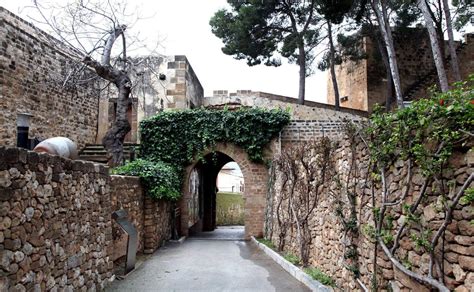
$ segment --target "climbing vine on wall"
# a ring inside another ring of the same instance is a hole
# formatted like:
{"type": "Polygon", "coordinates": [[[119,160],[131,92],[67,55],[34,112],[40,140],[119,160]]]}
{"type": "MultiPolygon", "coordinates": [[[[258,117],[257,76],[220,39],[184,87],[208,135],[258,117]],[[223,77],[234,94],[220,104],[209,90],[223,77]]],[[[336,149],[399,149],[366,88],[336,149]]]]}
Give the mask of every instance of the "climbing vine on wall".
{"type": "MultiPolygon", "coordinates": [[[[273,163],[270,175],[269,200],[269,214],[273,214],[265,234],[273,239],[280,250],[298,248],[300,257],[307,257],[307,250],[316,245],[306,233],[316,227],[319,209],[312,204],[324,206],[327,198],[340,224],[340,243],[343,247],[344,267],[352,273],[355,282],[366,291],[370,289],[376,291],[387,288],[393,270],[401,273],[394,280],[410,278],[429,287],[443,291],[456,288],[459,277],[448,271],[453,262],[446,255],[454,247],[462,245],[455,238],[469,237],[469,231],[454,230],[452,226],[472,226],[474,199],[474,175],[467,159],[469,151],[474,151],[474,77],[467,81],[457,84],[447,93],[433,93],[432,98],[415,101],[409,107],[393,112],[376,111],[366,123],[347,124],[344,139],[330,141],[330,158],[322,161],[316,169],[326,165],[326,180],[321,186],[319,174],[309,165],[316,164],[320,146],[315,142],[289,145],[273,163]]],[[[465,264],[460,261],[454,263],[466,271],[465,264]]],[[[410,285],[409,279],[402,285],[410,285]]]]}
{"type": "Polygon", "coordinates": [[[369,150],[373,170],[370,178],[372,187],[380,191],[372,192],[373,210],[373,225],[369,224],[365,226],[366,233],[373,238],[375,243],[381,246],[384,253],[397,268],[408,276],[442,291],[449,291],[444,282],[444,272],[445,236],[447,228],[453,218],[453,211],[463,207],[459,204],[473,204],[470,195],[474,190],[470,186],[474,178],[474,174],[467,175],[462,182],[448,174],[455,167],[449,163],[455,149],[465,151],[473,146],[474,126],[474,75],[469,80],[455,85],[453,89],[445,93],[434,93],[432,97],[414,102],[410,107],[391,113],[375,112],[372,116],[365,135],[361,135],[369,150]],[[428,272],[414,271],[412,265],[418,263],[409,263],[399,249],[401,239],[410,241],[417,251],[429,256],[428,272]],[[428,224],[423,211],[427,204],[434,205],[435,217],[443,220],[437,225],[428,224]],[[405,175],[396,188],[392,188],[391,174],[394,170],[403,171],[405,175]],[[414,189],[413,182],[415,174],[421,186],[419,190],[414,189]]]}
{"type": "Polygon", "coordinates": [[[139,176],[144,184],[147,194],[153,198],[175,201],[180,198],[181,190],[183,168],[201,155],[204,150],[213,148],[219,142],[229,142],[241,147],[247,152],[250,160],[256,162],[263,162],[263,154],[264,148],[282,129],[285,125],[289,123],[290,117],[288,112],[280,110],[268,110],[253,108],[234,111],[222,110],[211,110],[201,109],[163,112],[149,119],[142,121],[141,126],[141,159],[126,164],[113,170],[114,174],[139,176]]]}
{"type": "Polygon", "coordinates": [[[289,123],[290,117],[288,111],[278,110],[268,110],[255,108],[234,110],[217,110],[199,109],[175,111],[166,111],[141,122],[141,147],[143,157],[155,161],[162,161],[181,167],[190,163],[206,149],[212,149],[217,143],[222,142],[232,143],[244,149],[247,153],[250,160],[256,162],[263,162],[263,155],[264,147],[289,123]]]}
{"type": "Polygon", "coordinates": [[[334,148],[333,144],[329,138],[324,137],[316,141],[311,141],[305,142],[284,151],[273,162],[274,167],[281,175],[281,184],[279,189],[275,207],[278,227],[278,251],[284,250],[287,233],[295,229],[298,248],[298,252],[304,267],[308,266],[310,257],[310,247],[313,240],[309,221],[313,212],[317,207],[321,197],[322,190],[330,184],[330,178],[333,173],[334,166],[332,157],[334,148]]]}

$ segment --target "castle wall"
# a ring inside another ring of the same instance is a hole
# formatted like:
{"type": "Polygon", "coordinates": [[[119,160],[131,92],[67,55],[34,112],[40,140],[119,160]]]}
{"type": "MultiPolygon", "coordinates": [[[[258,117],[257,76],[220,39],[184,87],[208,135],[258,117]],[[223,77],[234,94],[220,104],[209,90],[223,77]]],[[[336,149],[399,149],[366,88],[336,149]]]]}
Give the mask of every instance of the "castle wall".
{"type": "Polygon", "coordinates": [[[99,92],[96,82],[90,82],[84,85],[68,86],[62,86],[73,62],[70,56],[75,53],[60,45],[50,36],[1,7],[0,8],[0,38],[2,42],[0,49],[0,82],[2,89],[0,93],[0,145],[6,145],[15,146],[17,134],[17,114],[22,113],[28,113],[32,115],[30,130],[29,134],[30,138],[44,139],[56,136],[63,136],[68,137],[77,143],[80,147],[95,141],[97,133],[97,121],[99,92]]]}

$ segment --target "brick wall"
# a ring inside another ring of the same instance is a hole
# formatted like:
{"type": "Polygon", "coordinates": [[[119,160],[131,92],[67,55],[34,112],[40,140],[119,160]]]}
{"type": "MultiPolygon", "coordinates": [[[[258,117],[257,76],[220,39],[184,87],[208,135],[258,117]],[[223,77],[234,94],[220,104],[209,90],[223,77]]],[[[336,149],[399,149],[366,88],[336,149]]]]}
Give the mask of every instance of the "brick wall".
{"type": "MultiPolygon", "coordinates": [[[[170,203],[163,201],[159,201],[153,200],[147,197],[142,187],[138,177],[112,175],[110,178],[111,208],[112,212],[123,208],[128,214],[129,221],[133,223],[138,232],[138,252],[153,252],[162,245],[164,241],[170,239],[171,235],[170,203]]],[[[117,223],[113,221],[112,228],[114,248],[113,255],[113,261],[125,255],[126,255],[127,241],[127,237],[117,223]]]]}
{"type": "Polygon", "coordinates": [[[0,8],[0,38],[2,42],[0,49],[0,83],[2,88],[0,99],[0,145],[16,145],[16,131],[17,113],[28,113],[33,115],[30,130],[30,138],[37,138],[44,139],[56,136],[66,136],[78,143],[80,147],[87,143],[92,143],[96,140],[97,128],[98,102],[99,92],[95,83],[91,82],[82,86],[64,88],[62,84],[72,63],[70,56],[74,52],[58,43],[48,35],[1,7],[0,8]]]}
{"type": "Polygon", "coordinates": [[[79,290],[83,289],[100,290],[112,279],[113,263],[110,256],[113,247],[112,240],[110,195],[108,184],[108,170],[103,166],[87,162],[75,161],[45,154],[39,154],[16,148],[8,148],[0,147],[0,256],[1,260],[0,275],[0,291],[40,291],[59,289],[79,290]]]}
{"type": "MultiPolygon", "coordinates": [[[[247,239],[251,236],[261,237],[263,233],[264,223],[264,216],[266,192],[266,187],[268,180],[268,173],[265,165],[251,162],[244,150],[232,144],[218,143],[213,149],[214,152],[219,152],[226,155],[238,164],[242,172],[244,178],[245,188],[243,195],[245,213],[244,217],[245,225],[245,235],[247,239]]],[[[187,236],[188,234],[190,225],[194,225],[199,219],[193,206],[195,206],[196,194],[190,184],[194,182],[195,177],[191,180],[192,176],[199,175],[194,171],[198,161],[186,168],[182,190],[182,199],[180,200],[181,216],[181,234],[187,236]]],[[[203,157],[210,153],[203,153],[203,157]]]]}

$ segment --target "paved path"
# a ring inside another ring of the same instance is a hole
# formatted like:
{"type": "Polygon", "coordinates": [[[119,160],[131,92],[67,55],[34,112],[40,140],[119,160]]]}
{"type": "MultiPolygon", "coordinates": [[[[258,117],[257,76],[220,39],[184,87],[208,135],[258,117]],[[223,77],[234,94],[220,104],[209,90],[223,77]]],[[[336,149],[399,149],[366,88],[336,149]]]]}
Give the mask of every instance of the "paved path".
{"type": "MultiPolygon", "coordinates": [[[[159,250],[136,270],[129,275],[123,280],[115,280],[106,291],[293,291],[309,291],[305,286],[296,280],[250,242],[238,240],[238,236],[229,234],[233,232],[222,228],[215,233],[218,240],[213,239],[210,235],[198,234],[196,238],[191,237],[181,244],[168,244],[159,250]],[[228,238],[224,237],[225,232],[230,236],[228,238]]],[[[236,232],[241,232],[237,228],[236,232]]]]}

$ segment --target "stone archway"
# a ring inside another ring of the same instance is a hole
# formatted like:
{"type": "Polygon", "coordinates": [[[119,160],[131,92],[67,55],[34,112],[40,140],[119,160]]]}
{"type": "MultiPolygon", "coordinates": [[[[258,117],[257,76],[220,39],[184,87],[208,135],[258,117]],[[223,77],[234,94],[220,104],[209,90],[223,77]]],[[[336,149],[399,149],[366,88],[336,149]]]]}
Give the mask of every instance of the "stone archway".
{"type": "MultiPolygon", "coordinates": [[[[249,160],[246,152],[242,149],[232,144],[219,143],[213,150],[213,152],[221,153],[230,159],[226,163],[230,161],[235,161],[239,166],[243,174],[245,185],[244,193],[245,225],[245,237],[247,240],[251,236],[260,237],[263,235],[267,185],[268,177],[268,172],[265,165],[254,163],[249,160]]],[[[182,197],[179,204],[181,211],[181,235],[189,236],[189,229],[196,224],[203,224],[198,222],[203,219],[203,214],[199,214],[200,219],[196,217],[196,208],[195,192],[203,186],[195,183],[201,184],[205,182],[196,178],[202,176],[197,169],[199,162],[197,161],[185,169],[185,180],[183,184],[182,197]],[[195,216],[198,221],[194,220],[195,216]]],[[[220,170],[223,165],[216,165],[220,170]]],[[[211,153],[211,150],[203,154],[205,155],[211,153]]]]}

